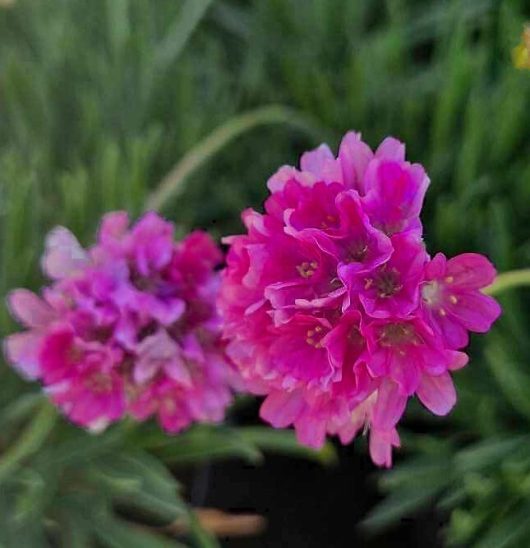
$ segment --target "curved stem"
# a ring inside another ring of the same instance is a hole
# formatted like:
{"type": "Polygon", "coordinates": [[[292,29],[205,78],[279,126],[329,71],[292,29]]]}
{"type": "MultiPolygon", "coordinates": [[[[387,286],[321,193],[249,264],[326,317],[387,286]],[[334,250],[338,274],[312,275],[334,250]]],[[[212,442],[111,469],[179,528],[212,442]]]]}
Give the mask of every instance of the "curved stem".
{"type": "Polygon", "coordinates": [[[522,286],[530,286],[530,269],[521,269],[519,270],[515,270],[502,273],[498,275],[494,283],[484,289],[484,293],[491,295],[496,295],[510,289],[522,286]]]}
{"type": "Polygon", "coordinates": [[[57,413],[54,407],[46,400],[42,405],[33,419],[15,442],[0,459],[0,483],[6,479],[19,465],[20,462],[34,453],[39,449],[46,439],[53,427],[57,418],[57,413]]]}
{"type": "Polygon", "coordinates": [[[160,210],[169,199],[182,192],[184,181],[195,171],[226,145],[242,134],[260,125],[277,124],[287,124],[312,134],[317,132],[314,125],[300,114],[293,110],[285,107],[272,105],[265,107],[234,117],[216,129],[186,153],[183,157],[162,180],[148,198],[145,210],[160,210]]]}

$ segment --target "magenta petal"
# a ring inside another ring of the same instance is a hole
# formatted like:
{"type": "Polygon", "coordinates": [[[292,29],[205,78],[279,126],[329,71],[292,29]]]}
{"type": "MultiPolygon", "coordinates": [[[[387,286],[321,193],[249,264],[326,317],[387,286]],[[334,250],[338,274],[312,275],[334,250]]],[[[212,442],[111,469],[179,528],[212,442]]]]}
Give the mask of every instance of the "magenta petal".
{"type": "Polygon", "coordinates": [[[373,411],[373,418],[372,423],[376,429],[385,430],[389,430],[395,426],[403,414],[408,398],[408,397],[401,392],[397,384],[390,380],[384,380],[381,384],[373,411]]]}
{"type": "Polygon", "coordinates": [[[402,391],[407,394],[410,395],[414,393],[419,383],[422,360],[410,353],[403,355],[399,352],[393,352],[390,363],[390,376],[399,384],[402,391]]]}
{"type": "MultiPolygon", "coordinates": [[[[447,347],[454,349],[462,348],[468,345],[469,339],[468,331],[461,325],[453,320],[453,319],[446,316],[439,316],[437,319],[437,323],[444,338],[447,347]]],[[[436,310],[434,314],[438,313],[436,310]]]]}
{"type": "Polygon", "coordinates": [[[465,289],[479,289],[488,286],[494,281],[496,274],[496,270],[490,261],[482,255],[473,253],[464,253],[447,260],[447,276],[452,277],[449,287],[454,286],[460,290],[465,289]]]}
{"type": "Polygon", "coordinates": [[[437,253],[434,257],[425,267],[425,279],[430,280],[440,278],[444,276],[446,271],[446,265],[447,261],[445,255],[442,253],[437,253]]]}
{"type": "Polygon", "coordinates": [[[304,406],[304,401],[300,391],[289,392],[273,391],[266,398],[260,408],[260,417],[276,428],[281,428],[286,427],[293,423],[299,416],[304,406]]]}
{"type": "Polygon", "coordinates": [[[391,353],[385,349],[381,349],[373,353],[366,353],[364,357],[367,363],[367,366],[372,376],[379,377],[387,375],[389,371],[389,366],[391,358],[391,353]]]}
{"type": "Polygon", "coordinates": [[[389,235],[397,233],[414,228],[416,233],[421,225],[416,224],[422,205],[424,196],[430,180],[421,166],[385,160],[374,160],[368,167],[365,179],[367,187],[367,193],[364,199],[364,205],[374,225],[381,229],[389,235]]]}
{"type": "Polygon", "coordinates": [[[483,294],[478,291],[469,291],[458,295],[456,304],[451,304],[449,308],[450,313],[461,322],[463,326],[472,331],[481,333],[486,332],[490,329],[492,324],[499,316],[501,312],[500,306],[494,298],[483,294]]]}
{"type": "Polygon", "coordinates": [[[444,373],[438,376],[423,375],[416,393],[423,404],[434,414],[442,416],[447,414],[455,404],[457,398],[455,389],[451,377],[449,373],[444,373]]]}

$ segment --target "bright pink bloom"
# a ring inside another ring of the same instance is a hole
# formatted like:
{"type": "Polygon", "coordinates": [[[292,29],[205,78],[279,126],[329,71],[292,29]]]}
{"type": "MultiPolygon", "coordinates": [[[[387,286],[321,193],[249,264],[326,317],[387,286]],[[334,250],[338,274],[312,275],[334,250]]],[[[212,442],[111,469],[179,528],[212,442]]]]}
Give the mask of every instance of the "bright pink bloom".
{"type": "Polygon", "coordinates": [[[85,251],[70,232],[63,228],[55,228],[48,237],[42,264],[46,273],[55,281],[43,291],[42,298],[24,289],[15,290],[8,296],[11,313],[29,330],[9,336],[5,342],[6,357],[26,377],[40,380],[49,396],[74,423],[98,431],[129,413],[141,421],[156,413],[164,429],[174,433],[195,421],[220,421],[231,398],[231,387],[236,380],[224,353],[224,345],[220,339],[220,319],[214,306],[220,280],[214,269],[221,261],[222,255],[211,239],[203,232],[194,232],[179,242],[174,241],[173,226],[153,213],[148,213],[130,228],[127,213],[115,212],[105,216],[101,224],[96,245],[85,251]]]}
{"type": "Polygon", "coordinates": [[[454,363],[459,363],[463,359],[461,353],[446,349],[430,328],[418,318],[404,320],[396,319],[375,320],[369,323],[363,331],[368,343],[365,359],[372,375],[377,378],[391,378],[399,387],[401,393],[408,396],[414,394],[418,388],[422,374],[440,375],[451,369],[454,363]]]}
{"type": "Polygon", "coordinates": [[[468,331],[483,333],[488,331],[501,312],[500,306],[493,298],[481,293],[481,289],[491,284],[495,278],[496,272],[493,266],[484,256],[472,253],[464,253],[448,260],[442,253],[438,253],[427,266],[425,272],[425,282],[421,288],[423,308],[433,327],[444,339],[449,348],[462,348],[468,344],[468,331]]]}
{"type": "Polygon", "coordinates": [[[391,241],[394,252],[389,259],[384,263],[375,267],[371,271],[358,273],[351,277],[348,284],[350,295],[358,297],[367,315],[376,318],[407,317],[418,307],[419,297],[419,284],[423,277],[423,272],[427,257],[423,243],[409,233],[403,233],[392,236],[391,241]]]}
{"type": "Polygon", "coordinates": [[[466,364],[468,356],[456,350],[467,343],[467,330],[486,331],[499,313],[498,304],[478,291],[493,280],[494,271],[483,257],[470,254],[442,263],[438,255],[431,263],[422,240],[422,227],[419,216],[429,180],[422,166],[405,161],[405,145],[392,138],[385,139],[374,153],[357,134],[352,132],[345,135],[336,158],[326,144],[302,155],[299,169],[286,165],[270,178],[264,214],[246,210],[242,216],[247,234],[224,239],[230,247],[219,300],[228,352],[238,368],[248,390],[265,397],[260,416],[277,428],[293,425],[301,443],[318,448],[328,434],[336,434],[346,444],[362,430],[370,429],[370,453],[375,464],[390,467],[392,447],[400,446],[396,428],[410,397],[417,396],[434,414],[447,414],[457,401],[450,373],[466,364]]]}

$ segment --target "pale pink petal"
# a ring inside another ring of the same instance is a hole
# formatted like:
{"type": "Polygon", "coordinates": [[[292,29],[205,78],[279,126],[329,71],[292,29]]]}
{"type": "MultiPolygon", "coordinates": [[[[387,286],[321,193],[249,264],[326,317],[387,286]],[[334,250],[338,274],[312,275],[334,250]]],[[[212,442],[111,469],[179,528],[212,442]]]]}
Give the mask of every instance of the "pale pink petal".
{"type": "Polygon", "coordinates": [[[300,443],[314,449],[319,449],[325,444],[326,429],[326,425],[324,421],[311,418],[311,416],[302,416],[296,420],[295,425],[297,438],[300,443]]]}
{"type": "Polygon", "coordinates": [[[300,162],[300,166],[303,171],[307,171],[319,177],[320,177],[325,167],[327,162],[334,161],[335,159],[329,147],[325,144],[322,144],[315,149],[302,154],[300,162]]]}
{"type": "Polygon", "coordinates": [[[400,419],[405,409],[408,398],[405,394],[401,393],[398,385],[394,382],[390,380],[384,380],[381,384],[378,393],[377,399],[373,409],[373,414],[372,423],[378,430],[389,430],[395,426],[400,419]]]}
{"type": "Polygon", "coordinates": [[[47,235],[45,245],[45,252],[42,259],[42,267],[44,272],[51,278],[55,280],[63,279],[74,274],[82,269],[88,262],[88,256],[75,237],[68,229],[59,226],[55,228],[47,235]]]}
{"type": "Polygon", "coordinates": [[[438,376],[423,375],[416,393],[423,404],[434,414],[442,416],[447,414],[452,409],[456,402],[456,392],[451,377],[449,373],[445,373],[438,376]]]}
{"type": "Polygon", "coordinates": [[[267,183],[267,187],[272,193],[282,191],[288,181],[295,180],[305,186],[312,186],[318,179],[314,174],[307,172],[302,173],[292,166],[282,166],[277,172],[270,177],[267,183]]]}
{"type": "Polygon", "coordinates": [[[449,370],[453,371],[458,370],[466,366],[469,360],[469,356],[463,352],[454,351],[450,354],[452,354],[452,359],[449,365],[449,370]]]}
{"type": "Polygon", "coordinates": [[[378,158],[386,160],[390,160],[398,162],[405,162],[405,145],[398,140],[392,137],[386,137],[381,143],[374,154],[378,158]]]}
{"type": "Polygon", "coordinates": [[[4,352],[8,361],[26,378],[32,380],[37,378],[41,375],[39,357],[42,340],[42,336],[34,331],[28,331],[26,332],[18,333],[8,336],[4,341],[4,352]]]}
{"type": "Polygon", "coordinates": [[[136,346],[137,358],[134,369],[134,378],[135,382],[140,384],[153,377],[159,371],[169,367],[171,372],[178,377],[181,375],[181,371],[177,372],[178,366],[174,363],[180,359],[180,349],[176,342],[170,338],[165,329],[161,329],[154,334],[146,337],[136,346]]]}
{"type": "Polygon", "coordinates": [[[50,323],[55,319],[56,315],[51,307],[39,297],[31,291],[24,289],[17,289],[9,293],[7,300],[10,311],[15,318],[25,326],[30,328],[37,327],[44,327],[50,323]]]}
{"type": "Polygon", "coordinates": [[[392,466],[392,447],[400,447],[400,440],[396,430],[394,429],[385,432],[375,429],[370,432],[369,447],[370,455],[374,463],[379,466],[389,468],[392,466]]]}
{"type": "Polygon", "coordinates": [[[115,212],[107,213],[103,218],[101,222],[98,234],[98,241],[105,243],[116,241],[121,239],[126,233],[129,223],[129,218],[127,212],[123,211],[117,211],[115,212]]]}
{"type": "Polygon", "coordinates": [[[342,179],[346,187],[354,189],[363,194],[365,190],[363,181],[367,166],[373,157],[373,153],[368,145],[361,140],[361,133],[349,132],[344,137],[341,142],[338,155],[342,171],[342,179]]]}
{"type": "Polygon", "coordinates": [[[273,391],[267,397],[261,406],[260,411],[260,417],[276,428],[283,428],[293,423],[299,416],[304,406],[304,401],[301,392],[297,391],[291,392],[273,391]]]}
{"type": "Polygon", "coordinates": [[[179,356],[175,356],[172,360],[168,361],[165,366],[164,369],[168,376],[168,377],[172,379],[179,384],[185,387],[190,388],[193,384],[191,375],[189,370],[186,366],[183,360],[181,360],[179,356]]]}

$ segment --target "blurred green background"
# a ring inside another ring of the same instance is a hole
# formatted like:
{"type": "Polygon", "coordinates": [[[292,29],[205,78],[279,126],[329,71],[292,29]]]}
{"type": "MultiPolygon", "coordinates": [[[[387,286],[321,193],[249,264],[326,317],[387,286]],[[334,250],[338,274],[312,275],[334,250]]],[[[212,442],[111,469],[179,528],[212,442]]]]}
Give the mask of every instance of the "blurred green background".
{"type": "MultiPolygon", "coordinates": [[[[524,0],[88,0],[4,0],[0,2],[0,295],[17,286],[37,287],[43,283],[38,264],[45,232],[58,223],[69,227],[88,244],[103,212],[123,208],[138,216],[144,208],[149,195],[183,157],[195,150],[190,172],[177,194],[164,201],[161,211],[181,228],[204,227],[217,236],[241,230],[238,213],[247,206],[261,207],[267,177],[282,163],[295,163],[301,152],[326,140],[334,148],[345,131],[355,128],[372,147],[388,134],[406,141],[409,160],[423,163],[432,180],[423,215],[428,250],[452,254],[469,250],[489,255],[501,272],[530,265],[530,71],[514,69],[510,52],[518,44],[530,7],[524,0]]],[[[530,546],[530,325],[528,293],[518,290],[501,295],[504,314],[490,335],[472,338],[471,366],[455,375],[460,401],[449,419],[432,419],[417,406],[410,409],[396,469],[380,474],[380,486],[387,496],[369,515],[363,527],[371,533],[433,504],[441,512],[443,543],[477,547],[530,546]]],[[[1,546],[81,546],[165,546],[166,539],[151,536],[139,539],[112,513],[119,489],[135,492],[123,470],[159,469],[153,453],[165,458],[173,450],[148,427],[133,433],[118,427],[97,441],[63,424],[55,425],[36,395],[36,387],[22,382],[2,363],[0,373],[0,536],[1,546]],[[65,496],[61,486],[65,476],[85,466],[79,489],[65,496]],[[20,450],[21,427],[33,416],[41,417],[34,436],[20,450]],[[104,505],[87,484],[109,492],[104,505]],[[128,462],[109,461],[106,445],[128,462]],[[96,462],[101,454],[112,473],[96,462]],[[89,510],[91,524],[81,518],[89,510]]],[[[233,453],[252,457],[252,431],[234,439],[231,432],[222,440],[233,453]]],[[[15,328],[3,308],[0,312],[1,336],[15,328]]],[[[167,496],[157,488],[167,471],[152,479],[153,498],[167,496]]],[[[160,513],[166,517],[174,501],[170,497],[160,513]]],[[[216,542],[197,532],[197,544],[216,542]]]]}

